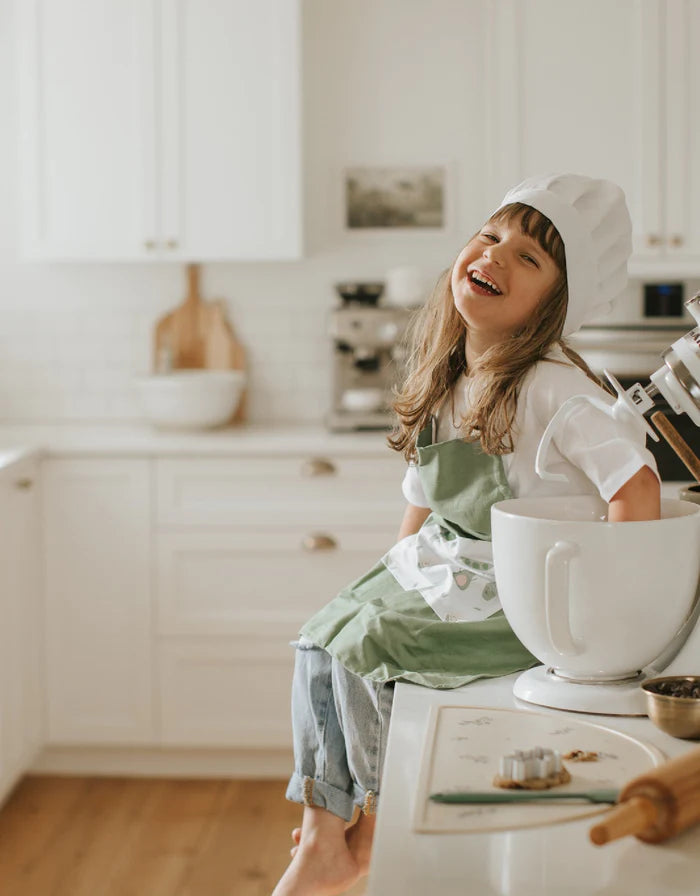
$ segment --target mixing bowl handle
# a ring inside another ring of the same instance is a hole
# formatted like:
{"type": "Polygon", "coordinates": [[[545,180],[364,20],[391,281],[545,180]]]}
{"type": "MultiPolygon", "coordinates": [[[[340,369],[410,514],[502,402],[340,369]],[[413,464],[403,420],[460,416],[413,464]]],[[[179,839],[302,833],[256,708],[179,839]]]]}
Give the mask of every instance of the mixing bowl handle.
{"type": "Polygon", "coordinates": [[[569,610],[570,606],[569,561],[580,554],[578,544],[562,540],[555,543],[547,552],[545,560],[545,613],[547,629],[551,645],[561,656],[579,655],[584,647],[576,641],[571,631],[569,610]]]}

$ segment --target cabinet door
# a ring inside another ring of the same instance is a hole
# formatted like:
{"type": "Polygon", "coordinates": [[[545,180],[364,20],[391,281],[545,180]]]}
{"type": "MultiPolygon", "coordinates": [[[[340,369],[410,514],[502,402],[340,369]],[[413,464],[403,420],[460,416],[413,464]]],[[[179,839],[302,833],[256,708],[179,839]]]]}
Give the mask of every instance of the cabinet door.
{"type": "Polygon", "coordinates": [[[696,200],[700,193],[700,70],[700,57],[697,50],[700,40],[700,0],[684,0],[684,2],[668,3],[665,8],[665,44],[666,72],[664,97],[666,114],[666,125],[663,130],[664,154],[666,161],[666,216],[665,249],[669,257],[679,261],[688,256],[700,258],[700,203],[696,200]]]}
{"type": "Polygon", "coordinates": [[[59,0],[28,0],[16,3],[19,63],[23,197],[22,247],[28,257],[72,259],[114,259],[147,257],[153,250],[148,247],[156,239],[155,142],[155,0],[59,0]]]}
{"type": "Polygon", "coordinates": [[[207,0],[164,0],[162,7],[162,152],[161,185],[164,245],[174,248],[174,255],[198,260],[217,259],[299,258],[300,252],[300,13],[298,0],[207,0]]]}
{"type": "Polygon", "coordinates": [[[288,748],[291,744],[290,696],[295,650],[285,641],[259,635],[214,639],[163,639],[160,645],[158,666],[161,683],[161,697],[159,715],[162,744],[174,746],[237,748],[288,748]]]}
{"type": "Polygon", "coordinates": [[[24,460],[3,470],[0,476],[0,636],[0,801],[32,762],[42,744],[42,622],[40,614],[40,544],[37,464],[35,460],[24,460]]]}
{"type": "Polygon", "coordinates": [[[148,460],[54,459],[45,462],[44,509],[46,576],[48,738],[51,743],[149,743],[153,735],[152,704],[150,579],[150,485],[148,460]]]}
{"type": "Polygon", "coordinates": [[[625,189],[634,227],[635,251],[642,254],[659,253],[662,242],[663,220],[660,156],[661,10],[658,0],[618,0],[591,0],[585,3],[563,3],[559,0],[508,0],[488,5],[493,20],[491,66],[500,114],[493,118],[498,130],[493,131],[495,196],[525,176],[552,171],[573,171],[614,180],[625,189]]]}

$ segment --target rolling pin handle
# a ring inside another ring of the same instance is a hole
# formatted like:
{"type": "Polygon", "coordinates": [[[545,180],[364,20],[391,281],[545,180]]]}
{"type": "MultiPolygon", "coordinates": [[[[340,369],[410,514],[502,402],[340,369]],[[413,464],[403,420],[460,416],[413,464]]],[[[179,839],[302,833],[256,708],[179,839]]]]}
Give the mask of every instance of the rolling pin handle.
{"type": "Polygon", "coordinates": [[[652,800],[642,796],[636,796],[624,802],[618,804],[606,814],[605,818],[599,823],[591,828],[589,834],[591,841],[596,845],[602,845],[630,834],[638,834],[655,824],[657,817],[657,809],[652,800]]]}

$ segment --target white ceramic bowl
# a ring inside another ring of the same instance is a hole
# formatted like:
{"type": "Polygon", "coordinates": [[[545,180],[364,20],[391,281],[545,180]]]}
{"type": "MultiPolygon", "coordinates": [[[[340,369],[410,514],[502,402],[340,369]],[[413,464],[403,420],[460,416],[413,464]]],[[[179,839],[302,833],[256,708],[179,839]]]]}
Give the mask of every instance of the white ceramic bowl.
{"type": "Polygon", "coordinates": [[[613,680],[632,676],[661,655],[677,633],[693,605],[700,567],[700,506],[677,500],[661,500],[661,521],[611,523],[603,521],[607,505],[595,496],[510,499],[493,505],[491,517],[496,584],[506,618],[522,643],[545,665],[554,669],[561,677],[579,680],[613,680]]]}
{"type": "Polygon", "coordinates": [[[145,416],[154,425],[159,428],[187,430],[206,429],[223,425],[229,421],[238,407],[246,379],[245,372],[236,370],[211,370],[188,369],[137,378],[136,383],[145,416]]]}

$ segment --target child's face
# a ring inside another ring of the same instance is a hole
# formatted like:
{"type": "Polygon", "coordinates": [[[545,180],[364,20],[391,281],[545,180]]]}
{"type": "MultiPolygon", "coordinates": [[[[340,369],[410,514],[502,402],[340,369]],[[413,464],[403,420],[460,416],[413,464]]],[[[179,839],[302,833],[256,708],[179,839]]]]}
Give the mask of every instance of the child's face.
{"type": "Polygon", "coordinates": [[[510,221],[487,222],[476,236],[465,246],[453,266],[451,284],[456,309],[468,326],[471,335],[479,335],[482,341],[492,344],[509,337],[526,323],[539,303],[555,284],[559,275],[555,262],[540,246],[536,240],[521,232],[518,219],[510,221]],[[484,284],[485,278],[496,290],[484,284]]]}

